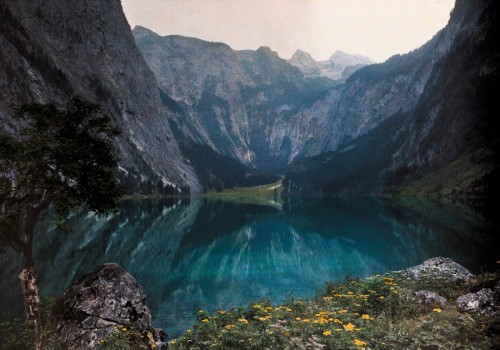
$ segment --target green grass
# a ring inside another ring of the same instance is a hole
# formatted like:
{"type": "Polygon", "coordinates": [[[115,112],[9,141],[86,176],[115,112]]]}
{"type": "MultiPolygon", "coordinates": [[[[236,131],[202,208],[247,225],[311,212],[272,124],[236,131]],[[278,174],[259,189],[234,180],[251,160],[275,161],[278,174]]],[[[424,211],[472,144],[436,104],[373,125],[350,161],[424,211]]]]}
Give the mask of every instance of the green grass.
{"type": "Polygon", "coordinates": [[[494,168],[492,164],[478,162],[473,159],[482,156],[485,151],[479,151],[478,154],[469,155],[461,158],[406,185],[396,189],[392,194],[402,196],[425,196],[432,195],[444,197],[479,191],[480,189],[476,188],[483,178],[494,168]]]}
{"type": "Polygon", "coordinates": [[[207,193],[202,196],[204,197],[216,197],[214,198],[223,197],[240,197],[263,196],[267,196],[271,197],[279,194],[283,191],[282,178],[274,183],[263,185],[251,187],[236,187],[232,189],[225,189],[219,192],[212,191],[207,193]]]}

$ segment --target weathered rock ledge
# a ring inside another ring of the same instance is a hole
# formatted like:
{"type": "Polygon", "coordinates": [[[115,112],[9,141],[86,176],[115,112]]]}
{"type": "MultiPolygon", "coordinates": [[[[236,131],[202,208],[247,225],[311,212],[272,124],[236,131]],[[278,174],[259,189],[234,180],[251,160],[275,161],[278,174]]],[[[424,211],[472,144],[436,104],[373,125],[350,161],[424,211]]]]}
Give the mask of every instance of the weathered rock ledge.
{"type": "Polygon", "coordinates": [[[99,345],[101,340],[109,335],[118,328],[128,327],[139,331],[143,336],[146,345],[153,345],[157,350],[166,348],[165,342],[166,334],[160,329],[154,329],[151,324],[151,314],[145,303],[146,297],[143,289],[128,272],[116,264],[110,263],[98,267],[95,271],[84,276],[75,283],[71,287],[62,297],[62,306],[64,310],[58,319],[56,334],[61,341],[65,343],[68,349],[94,349],[99,345]]]}

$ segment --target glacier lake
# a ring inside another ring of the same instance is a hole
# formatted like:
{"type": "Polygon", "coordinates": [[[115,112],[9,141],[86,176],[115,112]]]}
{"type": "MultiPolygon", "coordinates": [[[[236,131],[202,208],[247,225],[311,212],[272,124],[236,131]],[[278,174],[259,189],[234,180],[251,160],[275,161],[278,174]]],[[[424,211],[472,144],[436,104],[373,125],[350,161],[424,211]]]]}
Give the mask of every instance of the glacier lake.
{"type": "MultiPolygon", "coordinates": [[[[130,199],[122,202],[118,213],[105,218],[98,218],[93,213],[81,212],[72,215],[67,229],[56,228],[53,218],[46,217],[38,226],[35,245],[35,256],[43,295],[57,296],[70,286],[73,280],[107,262],[116,262],[132,274],[147,293],[147,303],[153,314],[153,324],[164,329],[171,338],[192,326],[197,310],[202,309],[212,312],[220,308],[227,309],[258,300],[269,300],[278,303],[289,297],[304,298],[312,297],[329,281],[342,280],[348,277],[363,277],[409,267],[435,256],[450,257],[476,273],[496,260],[498,229],[484,220],[480,214],[461,204],[416,200],[398,201],[369,197],[289,198],[256,197],[215,199],[198,198],[168,199],[130,199]]],[[[0,255],[0,263],[4,266],[0,276],[0,308],[7,311],[1,319],[22,315],[22,303],[17,278],[19,259],[11,252],[0,255]]]]}

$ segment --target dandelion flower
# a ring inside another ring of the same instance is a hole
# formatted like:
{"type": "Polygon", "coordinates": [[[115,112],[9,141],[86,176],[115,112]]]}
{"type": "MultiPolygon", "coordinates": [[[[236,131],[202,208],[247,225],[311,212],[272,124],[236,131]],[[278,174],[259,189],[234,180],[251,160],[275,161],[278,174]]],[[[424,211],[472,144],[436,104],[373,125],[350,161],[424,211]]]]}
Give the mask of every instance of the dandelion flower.
{"type": "Polygon", "coordinates": [[[370,318],[370,316],[368,314],[364,314],[360,317],[365,320],[371,319],[370,318]]]}
{"type": "Polygon", "coordinates": [[[324,336],[330,336],[331,335],[331,331],[329,330],[325,330],[323,333],[324,336]]]}
{"type": "Polygon", "coordinates": [[[128,328],[124,327],[123,326],[122,331],[126,332],[128,330],[126,329],[128,328]]]}
{"type": "Polygon", "coordinates": [[[355,345],[358,346],[366,346],[367,344],[366,342],[358,339],[355,339],[354,342],[355,345]]]}
{"type": "Polygon", "coordinates": [[[301,320],[301,317],[296,317],[296,320],[299,321],[301,320]]]}
{"type": "Polygon", "coordinates": [[[244,319],[245,318],[242,318],[238,319],[238,322],[246,324],[248,324],[248,320],[244,319]]]}
{"type": "Polygon", "coordinates": [[[347,331],[354,331],[355,327],[353,324],[349,323],[347,325],[343,325],[343,328],[347,331]]]}

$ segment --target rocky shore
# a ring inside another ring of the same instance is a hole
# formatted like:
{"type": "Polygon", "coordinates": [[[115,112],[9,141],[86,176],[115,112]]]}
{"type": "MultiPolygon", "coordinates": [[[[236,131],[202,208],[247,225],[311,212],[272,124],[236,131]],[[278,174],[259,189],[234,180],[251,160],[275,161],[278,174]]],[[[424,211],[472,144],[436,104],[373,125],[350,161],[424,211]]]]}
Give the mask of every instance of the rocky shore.
{"type": "MultiPolygon", "coordinates": [[[[461,348],[461,342],[470,341],[470,348],[492,348],[499,344],[500,284],[497,274],[472,275],[466,268],[447,258],[437,257],[425,261],[419,265],[381,276],[328,286],[321,301],[301,301],[301,306],[291,305],[274,307],[266,306],[267,315],[260,315],[255,305],[249,307],[247,311],[221,310],[215,315],[202,314],[194,327],[178,339],[166,343],[166,333],[151,326],[151,314],[146,305],[145,293],[132,276],[116,264],[105,264],[79,280],[63,295],[60,303],[63,311],[58,318],[55,334],[69,349],[104,348],[107,342],[119,339],[120,334],[125,342],[135,343],[138,349],[165,349],[169,347],[183,349],[202,349],[209,345],[225,349],[224,338],[231,334],[255,339],[263,330],[262,326],[269,322],[266,329],[268,333],[283,336],[283,343],[262,343],[262,349],[277,346],[281,348],[311,348],[305,345],[313,340],[316,344],[312,348],[325,349],[333,348],[330,333],[337,330],[342,341],[348,342],[350,334],[346,331],[346,321],[340,320],[352,310],[354,315],[363,313],[364,318],[373,322],[357,329],[366,337],[377,337],[377,322],[383,322],[390,328],[401,317],[410,324],[412,315],[399,314],[397,307],[404,309],[409,305],[419,313],[419,319],[415,321],[415,328],[419,328],[422,318],[431,323],[436,321],[433,315],[445,310],[458,320],[462,314],[483,324],[490,322],[484,334],[488,341],[479,341],[480,333],[471,333],[470,340],[456,339],[456,347],[447,340],[434,340],[431,328],[427,343],[408,345],[407,349],[432,349],[461,348]],[[295,326],[309,313],[320,309],[322,318],[311,316],[311,323],[321,323],[320,332],[305,323],[303,328],[295,326]],[[363,300],[367,304],[358,309],[345,301],[354,298],[361,301],[352,304],[361,306],[363,300]],[[377,290],[375,296],[363,294],[368,286],[377,290]],[[294,317],[281,314],[281,310],[290,310],[294,317]],[[293,332],[302,332],[308,336],[292,336],[293,332]],[[371,324],[374,329],[373,334],[369,329],[371,324]],[[235,320],[228,318],[233,313],[235,320]],[[341,304],[344,310],[338,310],[341,304]]],[[[413,335],[406,334],[385,347],[375,339],[364,339],[352,344],[353,349],[367,349],[388,348],[398,345],[401,339],[410,344],[413,335]]],[[[239,348],[254,348],[248,344],[239,344],[239,348]]],[[[462,323],[456,327],[466,327],[462,323]]],[[[355,322],[349,321],[348,326],[355,322]]]]}

